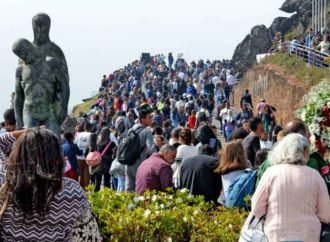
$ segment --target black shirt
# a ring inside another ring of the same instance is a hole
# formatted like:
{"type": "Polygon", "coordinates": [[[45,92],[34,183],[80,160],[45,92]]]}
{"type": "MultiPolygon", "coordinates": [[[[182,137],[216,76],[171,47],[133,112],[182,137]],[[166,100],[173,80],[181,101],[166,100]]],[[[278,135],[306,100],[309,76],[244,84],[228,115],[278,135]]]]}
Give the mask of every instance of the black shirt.
{"type": "Polygon", "coordinates": [[[190,190],[191,194],[196,195],[203,195],[206,201],[213,201],[216,203],[221,191],[222,186],[221,179],[221,175],[214,172],[214,170],[218,165],[218,158],[200,154],[201,155],[194,156],[183,161],[180,173],[180,180],[181,188],[186,188],[190,190]]]}
{"type": "Polygon", "coordinates": [[[253,168],[255,165],[255,157],[257,152],[260,148],[260,139],[259,137],[255,135],[250,133],[245,139],[244,137],[243,144],[244,148],[247,158],[250,162],[253,168]]]}

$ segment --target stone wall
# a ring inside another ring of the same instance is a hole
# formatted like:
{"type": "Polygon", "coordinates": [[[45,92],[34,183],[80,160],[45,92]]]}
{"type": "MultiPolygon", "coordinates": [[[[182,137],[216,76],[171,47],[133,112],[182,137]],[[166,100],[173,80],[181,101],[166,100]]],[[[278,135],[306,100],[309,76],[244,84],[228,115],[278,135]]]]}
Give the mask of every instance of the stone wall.
{"type": "Polygon", "coordinates": [[[295,111],[301,106],[302,102],[301,100],[304,94],[308,91],[309,87],[298,80],[293,76],[286,75],[280,67],[271,65],[261,65],[253,68],[248,71],[241,82],[236,88],[234,94],[234,98],[235,106],[239,106],[240,99],[245,89],[249,89],[251,94],[254,107],[254,113],[256,113],[256,107],[261,98],[265,98],[267,103],[273,106],[277,109],[276,118],[279,124],[284,124],[295,117],[295,111]]]}

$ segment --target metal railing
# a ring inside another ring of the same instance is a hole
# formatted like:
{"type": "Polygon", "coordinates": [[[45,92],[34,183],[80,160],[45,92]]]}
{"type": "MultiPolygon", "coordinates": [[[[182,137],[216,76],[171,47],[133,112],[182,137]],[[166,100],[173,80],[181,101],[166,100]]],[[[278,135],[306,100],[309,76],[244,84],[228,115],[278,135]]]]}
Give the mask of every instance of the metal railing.
{"type": "Polygon", "coordinates": [[[325,53],[323,53],[315,49],[307,47],[303,45],[295,43],[288,42],[284,42],[277,45],[276,49],[271,49],[270,53],[276,53],[280,52],[283,53],[287,53],[292,56],[294,56],[298,59],[299,58],[304,60],[304,61],[312,66],[315,66],[323,68],[327,68],[329,67],[330,55],[325,53]]]}

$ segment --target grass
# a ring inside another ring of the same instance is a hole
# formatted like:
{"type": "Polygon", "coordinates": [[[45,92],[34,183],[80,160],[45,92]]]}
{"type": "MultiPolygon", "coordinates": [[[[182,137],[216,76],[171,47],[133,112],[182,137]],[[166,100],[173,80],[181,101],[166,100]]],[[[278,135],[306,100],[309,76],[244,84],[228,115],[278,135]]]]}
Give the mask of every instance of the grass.
{"type": "Polygon", "coordinates": [[[283,68],[287,74],[293,75],[298,79],[305,82],[311,86],[315,85],[321,81],[330,77],[330,68],[311,67],[306,64],[303,59],[297,58],[289,55],[285,53],[278,53],[267,57],[263,60],[262,64],[270,64],[277,65],[283,68]]]}
{"type": "Polygon", "coordinates": [[[99,94],[98,94],[94,96],[90,99],[89,99],[86,101],[73,107],[73,111],[72,112],[73,116],[77,118],[79,117],[81,112],[85,113],[86,111],[87,113],[91,106],[91,105],[95,103],[97,101],[99,94]]]}

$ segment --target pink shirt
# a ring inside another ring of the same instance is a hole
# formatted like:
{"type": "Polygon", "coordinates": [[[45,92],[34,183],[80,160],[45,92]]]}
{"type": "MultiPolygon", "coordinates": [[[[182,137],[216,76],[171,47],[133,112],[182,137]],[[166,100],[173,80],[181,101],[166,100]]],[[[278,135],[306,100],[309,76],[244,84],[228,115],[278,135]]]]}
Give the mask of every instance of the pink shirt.
{"type": "Polygon", "coordinates": [[[265,108],[267,105],[265,102],[261,102],[256,106],[258,107],[256,107],[258,112],[261,113],[263,113],[265,108]]]}
{"type": "Polygon", "coordinates": [[[326,223],[330,223],[330,200],[326,186],[324,181],[317,171],[306,166],[284,164],[273,166],[267,169],[260,182],[252,199],[252,214],[259,218],[266,214],[266,219],[264,227],[265,232],[270,242],[287,241],[297,241],[312,242],[319,241],[321,228],[320,220],[326,223]]]}

